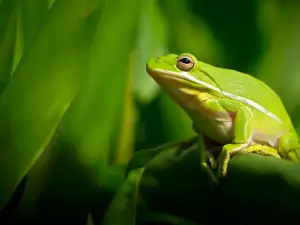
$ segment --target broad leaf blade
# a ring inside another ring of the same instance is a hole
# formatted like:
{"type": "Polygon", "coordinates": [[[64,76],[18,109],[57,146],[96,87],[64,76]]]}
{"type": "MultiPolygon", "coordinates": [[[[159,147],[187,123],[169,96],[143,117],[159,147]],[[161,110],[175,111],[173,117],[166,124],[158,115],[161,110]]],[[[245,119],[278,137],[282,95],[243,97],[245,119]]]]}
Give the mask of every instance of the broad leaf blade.
{"type": "MultiPolygon", "coordinates": [[[[132,115],[123,113],[131,103],[131,69],[128,65],[130,59],[129,56],[135,41],[135,30],[138,5],[136,0],[122,1],[118,5],[111,1],[105,3],[97,1],[98,7],[93,12],[93,5],[87,8],[83,15],[87,14],[88,18],[84,23],[85,34],[92,39],[87,47],[86,59],[88,63],[88,70],[83,74],[86,79],[82,81],[82,86],[64,117],[62,123],[62,128],[59,132],[59,137],[53,150],[57,152],[55,162],[51,165],[52,169],[50,174],[45,173],[46,178],[42,187],[39,183],[39,178],[33,177],[32,191],[38,185],[40,193],[35,193],[36,196],[27,196],[29,203],[39,194],[37,201],[38,205],[37,215],[40,223],[53,223],[57,221],[69,223],[85,223],[88,212],[92,214],[93,221],[96,225],[101,218],[112,196],[122,183],[124,179],[124,167],[118,165],[131,156],[132,146],[126,146],[126,142],[131,141],[132,135],[124,132],[122,126],[129,126],[122,121],[128,121],[132,115]],[[120,18],[126,25],[120,29],[119,22],[120,18]],[[130,11],[124,11],[125,6],[129,7],[130,11]]],[[[132,132],[130,126],[124,128],[125,132],[132,132]]],[[[32,171],[31,175],[43,176],[43,173],[39,174],[32,171]]],[[[72,34],[68,38],[73,39],[72,34]]]]}
{"type": "Polygon", "coordinates": [[[24,49],[26,49],[30,47],[34,40],[34,38],[38,30],[43,22],[47,16],[49,7],[49,3],[48,0],[22,0],[21,2],[20,0],[21,16],[21,21],[23,33],[24,45],[24,49]]]}
{"type": "Polygon", "coordinates": [[[14,50],[16,35],[18,13],[17,8],[17,3],[14,1],[3,1],[0,7],[0,94],[3,91],[11,74],[12,69],[13,65],[14,54],[14,50]]]}
{"type": "Polygon", "coordinates": [[[151,57],[162,55],[167,53],[167,26],[166,21],[157,1],[149,0],[144,0],[142,6],[141,4],[140,12],[138,28],[138,38],[135,50],[134,59],[134,90],[136,95],[140,101],[146,103],[152,100],[157,94],[159,89],[158,86],[147,73],[145,67],[147,60],[151,57]]]}
{"type": "Polygon", "coordinates": [[[0,153],[0,183],[0,208],[2,208],[8,200],[13,191],[22,178],[29,170],[48,144],[52,137],[62,117],[72,101],[80,86],[86,72],[86,53],[87,45],[90,41],[90,37],[85,34],[84,24],[85,18],[85,12],[90,4],[85,1],[75,1],[61,0],[54,5],[43,27],[40,31],[31,49],[25,53],[22,61],[4,92],[0,100],[0,124],[1,128],[0,135],[1,144],[0,153]],[[67,14],[65,13],[71,1],[73,6],[72,10],[67,14]],[[48,36],[52,36],[51,40],[48,36]]]}
{"type": "Polygon", "coordinates": [[[300,30],[299,26],[300,20],[300,4],[283,4],[279,0],[277,4],[267,4],[265,8],[266,11],[261,10],[261,23],[265,23],[269,30],[266,31],[266,40],[268,44],[266,52],[262,55],[260,63],[256,69],[255,74],[273,88],[281,97],[288,111],[299,124],[300,120],[296,118],[295,110],[299,107],[299,91],[300,79],[299,75],[300,69],[300,65],[297,60],[300,56],[300,46],[298,42],[300,35],[300,30]],[[273,9],[276,12],[267,14],[269,8],[273,9]]]}
{"type": "Polygon", "coordinates": [[[130,86],[130,70],[128,69],[130,60],[129,56],[134,44],[136,34],[135,30],[139,1],[137,0],[124,1],[120,0],[118,4],[115,2],[110,1],[104,6],[91,48],[90,55],[90,73],[87,79],[64,120],[64,126],[61,135],[61,140],[71,146],[75,146],[77,156],[81,165],[91,172],[91,181],[101,184],[109,183],[109,178],[105,175],[110,163],[115,161],[114,155],[117,144],[113,138],[118,136],[122,114],[119,113],[126,108],[123,103],[124,95],[130,86]],[[126,25],[122,26],[118,26],[120,18],[126,25]],[[130,11],[124,10],[125,7],[130,7],[130,11]]]}

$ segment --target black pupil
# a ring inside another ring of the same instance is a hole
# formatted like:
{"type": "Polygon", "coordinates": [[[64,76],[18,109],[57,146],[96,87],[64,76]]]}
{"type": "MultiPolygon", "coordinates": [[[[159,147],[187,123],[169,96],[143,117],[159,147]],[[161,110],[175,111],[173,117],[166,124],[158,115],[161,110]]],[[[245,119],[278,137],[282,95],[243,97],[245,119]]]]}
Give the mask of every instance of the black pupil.
{"type": "Polygon", "coordinates": [[[180,58],[180,62],[187,64],[191,63],[190,59],[186,57],[181,59],[180,58]]]}

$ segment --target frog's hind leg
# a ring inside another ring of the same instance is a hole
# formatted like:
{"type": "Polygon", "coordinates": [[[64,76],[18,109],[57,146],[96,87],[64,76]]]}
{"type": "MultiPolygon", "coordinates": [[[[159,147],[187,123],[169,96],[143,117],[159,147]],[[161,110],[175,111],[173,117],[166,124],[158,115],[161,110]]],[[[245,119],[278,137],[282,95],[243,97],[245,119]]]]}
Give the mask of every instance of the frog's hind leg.
{"type": "Polygon", "coordinates": [[[295,162],[300,162],[300,143],[299,139],[296,134],[290,132],[284,135],[279,139],[278,144],[278,150],[279,152],[282,156],[282,158],[295,162]]]}
{"type": "Polygon", "coordinates": [[[253,153],[266,156],[272,156],[281,159],[281,157],[277,150],[271,147],[263,145],[258,144],[254,144],[242,150],[240,153],[253,153]]]}
{"type": "MultiPolygon", "coordinates": [[[[271,147],[263,145],[258,144],[254,144],[239,150],[234,150],[230,152],[229,151],[230,156],[242,154],[247,153],[252,153],[267,156],[272,156],[281,159],[281,157],[278,151],[275,149],[271,147]]],[[[224,155],[224,151],[223,149],[223,153],[224,155]]],[[[219,172],[220,174],[220,171],[219,172]]]]}

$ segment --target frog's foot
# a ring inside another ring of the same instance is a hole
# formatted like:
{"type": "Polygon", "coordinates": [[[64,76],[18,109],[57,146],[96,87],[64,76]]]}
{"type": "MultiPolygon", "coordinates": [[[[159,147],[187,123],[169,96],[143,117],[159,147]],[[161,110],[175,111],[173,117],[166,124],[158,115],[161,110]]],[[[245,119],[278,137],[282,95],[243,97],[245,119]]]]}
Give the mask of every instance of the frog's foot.
{"type": "Polygon", "coordinates": [[[218,163],[213,154],[215,150],[216,151],[219,150],[220,152],[220,147],[216,146],[217,147],[212,147],[208,149],[205,150],[205,153],[206,161],[211,169],[214,170],[217,168],[218,163]]]}
{"type": "Polygon", "coordinates": [[[219,164],[217,175],[218,178],[225,177],[227,170],[228,164],[231,157],[232,156],[241,152],[247,147],[247,143],[242,143],[244,144],[228,144],[223,146],[221,153],[218,160],[219,164]]]}
{"type": "Polygon", "coordinates": [[[276,149],[275,149],[271,147],[258,144],[253,145],[245,147],[241,143],[240,145],[236,144],[228,144],[223,147],[219,160],[219,164],[218,177],[224,177],[226,174],[229,161],[231,156],[238,154],[249,153],[253,153],[262,155],[267,156],[273,156],[277,158],[281,159],[281,157],[276,149]]]}
{"type": "Polygon", "coordinates": [[[208,161],[211,169],[213,170],[217,168],[217,160],[213,157],[208,157],[208,161]]]}
{"type": "Polygon", "coordinates": [[[281,159],[281,157],[276,149],[275,149],[271,147],[258,144],[257,144],[250,146],[244,149],[243,150],[241,153],[253,153],[266,156],[272,156],[281,159]]]}
{"type": "Polygon", "coordinates": [[[216,184],[218,184],[218,180],[215,175],[212,171],[210,167],[207,163],[208,162],[203,161],[205,162],[201,162],[201,166],[207,171],[212,181],[216,184]]]}

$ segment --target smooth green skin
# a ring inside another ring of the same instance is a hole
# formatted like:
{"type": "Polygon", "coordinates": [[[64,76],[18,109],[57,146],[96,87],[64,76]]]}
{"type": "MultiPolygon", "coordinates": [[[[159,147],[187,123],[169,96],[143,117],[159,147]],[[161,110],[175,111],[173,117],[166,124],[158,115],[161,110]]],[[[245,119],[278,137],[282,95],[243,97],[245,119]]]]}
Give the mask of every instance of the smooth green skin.
{"type": "MultiPolygon", "coordinates": [[[[147,62],[147,71],[152,77],[161,87],[179,106],[183,108],[192,120],[194,129],[198,133],[200,137],[206,136],[223,146],[221,153],[218,160],[219,164],[218,177],[225,176],[227,169],[227,165],[231,156],[238,153],[249,152],[254,152],[264,155],[271,155],[299,163],[300,149],[299,139],[287,112],[279,96],[269,87],[261,81],[249,75],[233,70],[216,67],[197,60],[193,55],[186,53],[180,55],[170,54],[165,56],[152,58],[147,62]],[[177,66],[178,56],[189,56],[195,63],[193,67],[187,71],[180,70],[177,66]]],[[[201,162],[205,165],[206,158],[201,162]]]]}

